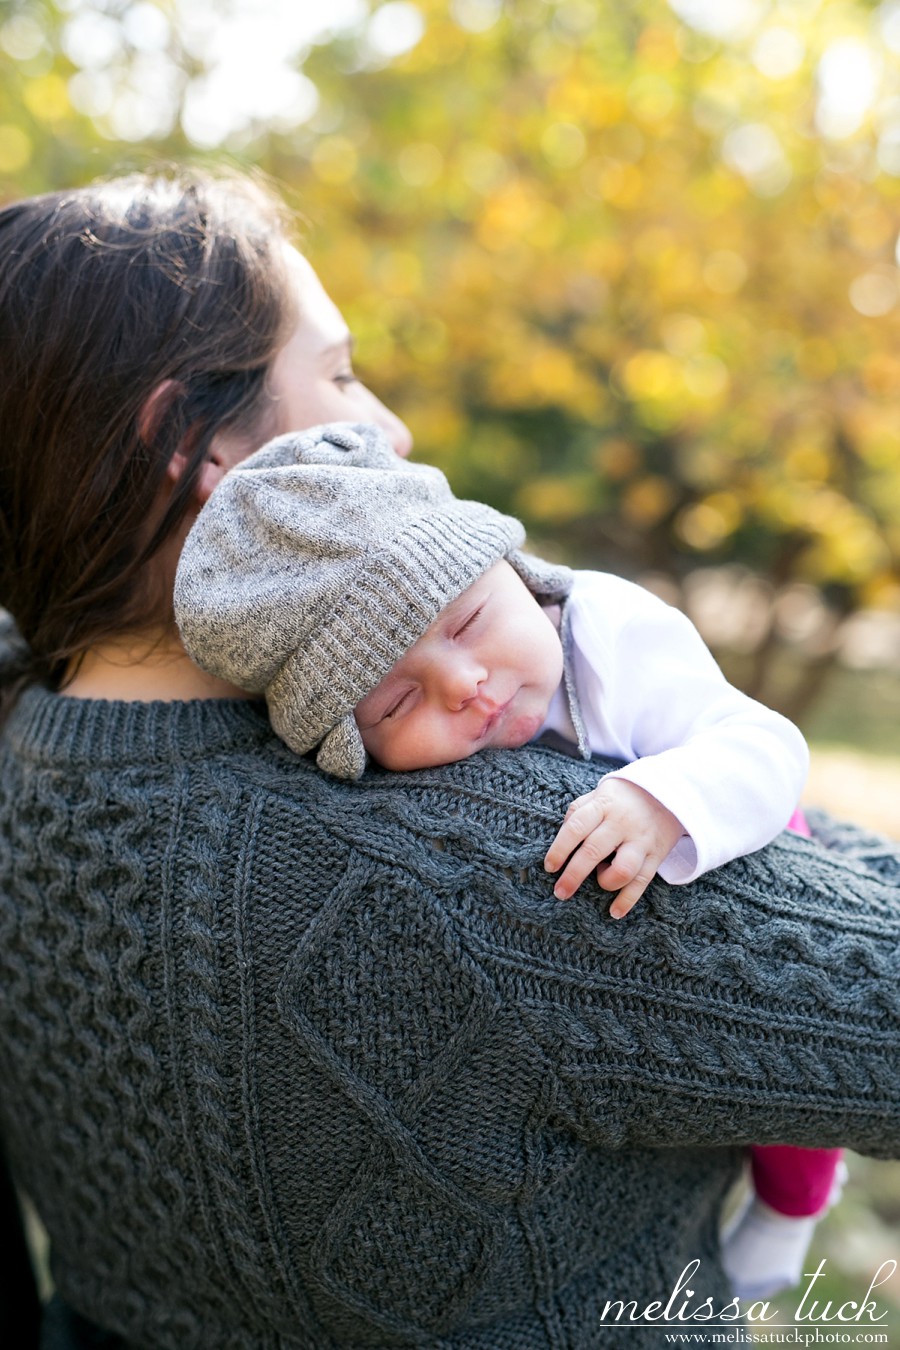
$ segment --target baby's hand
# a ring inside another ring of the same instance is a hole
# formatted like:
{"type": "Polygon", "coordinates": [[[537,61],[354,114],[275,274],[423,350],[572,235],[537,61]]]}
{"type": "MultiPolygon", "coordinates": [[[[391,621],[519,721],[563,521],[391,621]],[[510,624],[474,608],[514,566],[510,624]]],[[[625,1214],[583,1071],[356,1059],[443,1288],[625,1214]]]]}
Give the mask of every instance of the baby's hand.
{"type": "Polygon", "coordinates": [[[643,789],[625,779],[607,778],[594,790],[574,800],[569,807],[564,822],[544,859],[545,870],[555,873],[568,861],[553,889],[558,899],[569,899],[594,868],[600,886],[606,890],[619,892],[609,909],[612,917],[623,918],[641,896],[662,862],[684,832],[682,825],[670,811],[643,789]]]}

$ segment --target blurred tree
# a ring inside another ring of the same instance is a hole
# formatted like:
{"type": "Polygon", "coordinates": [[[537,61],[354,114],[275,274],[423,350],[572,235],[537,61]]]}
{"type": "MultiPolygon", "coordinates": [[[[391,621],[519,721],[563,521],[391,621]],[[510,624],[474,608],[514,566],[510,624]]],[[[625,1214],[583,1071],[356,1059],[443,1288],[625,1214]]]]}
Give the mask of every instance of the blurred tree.
{"type": "MultiPolygon", "coordinates": [[[[420,452],[445,464],[459,488],[521,513],[532,531],[578,561],[677,578],[699,563],[740,561],[770,581],[773,594],[800,580],[823,590],[828,600],[797,686],[773,692],[769,679],[780,636],[775,607],[746,677],[753,691],[799,715],[836,652],[842,620],[863,603],[896,603],[900,529],[900,431],[893,415],[898,329],[896,100],[897,64],[885,43],[868,46],[870,9],[793,4],[782,23],[760,15],[754,31],[728,41],[698,31],[657,0],[621,7],[578,3],[471,3],[420,5],[428,21],[420,44],[386,69],[353,73],[353,43],[325,47],[306,67],[334,111],[332,131],[312,141],[303,199],[329,230],[313,247],[364,338],[363,353],[418,430],[420,452]],[[850,76],[869,51],[882,63],[880,103],[854,124],[850,76]],[[341,265],[345,240],[329,228],[335,199],[358,233],[359,263],[349,274],[341,265]],[[336,140],[353,149],[353,165],[322,165],[323,148],[336,140]]],[[[288,166],[272,145],[270,163],[281,174],[288,166]]]]}
{"type": "Polygon", "coordinates": [[[792,0],[774,7],[726,0],[635,0],[627,6],[572,0],[402,0],[347,9],[344,23],[317,37],[285,36],[293,103],[277,116],[236,81],[228,117],[217,126],[209,101],[228,61],[185,5],[112,0],[96,5],[23,0],[0,8],[4,77],[0,106],[0,188],[9,195],[84,178],[128,159],[217,147],[272,173],[307,219],[306,247],[356,331],[364,374],[415,426],[419,454],[445,466],[457,489],[521,514],[535,542],[575,561],[680,581],[699,565],[740,563],[765,580],[773,597],[811,586],[827,600],[807,629],[802,678],[788,691],[770,684],[788,607],[770,606],[745,677],[754,692],[800,715],[834,656],[845,619],[861,606],[900,604],[900,432],[893,405],[900,368],[900,276],[896,255],[900,185],[900,6],[792,0]]]}

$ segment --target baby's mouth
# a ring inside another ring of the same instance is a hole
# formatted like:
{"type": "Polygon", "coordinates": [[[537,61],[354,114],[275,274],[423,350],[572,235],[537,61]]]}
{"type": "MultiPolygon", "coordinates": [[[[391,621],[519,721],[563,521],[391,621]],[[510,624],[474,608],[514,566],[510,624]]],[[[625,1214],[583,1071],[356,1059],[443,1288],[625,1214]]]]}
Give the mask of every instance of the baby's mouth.
{"type": "Polygon", "coordinates": [[[510,699],[496,708],[488,717],[484,723],[476,738],[477,741],[482,742],[486,740],[491,734],[507,710],[512,700],[510,699]]]}

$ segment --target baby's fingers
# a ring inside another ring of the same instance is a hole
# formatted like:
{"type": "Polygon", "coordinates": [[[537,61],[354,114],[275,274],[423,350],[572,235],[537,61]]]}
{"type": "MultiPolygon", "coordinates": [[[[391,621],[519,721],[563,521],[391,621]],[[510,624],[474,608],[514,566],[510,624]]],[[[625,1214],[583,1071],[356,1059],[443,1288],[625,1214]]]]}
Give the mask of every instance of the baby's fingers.
{"type": "Polygon", "coordinates": [[[631,910],[644,893],[651,880],[653,879],[654,874],[651,870],[648,875],[641,874],[619,892],[610,906],[609,914],[615,919],[624,918],[631,910]]]}
{"type": "Polygon", "coordinates": [[[620,892],[612,902],[609,912],[611,917],[615,919],[624,918],[631,910],[644,893],[652,877],[652,873],[649,877],[637,878],[620,892]]]}
{"type": "Polygon", "coordinates": [[[598,868],[597,880],[603,889],[619,891],[610,906],[610,915],[617,920],[626,916],[644,893],[655,874],[654,859],[638,845],[625,844],[617,852],[616,857],[607,864],[598,868]]]}
{"type": "Polygon", "coordinates": [[[572,800],[567,808],[563,821],[569,820],[571,816],[583,806],[589,803],[597,803],[600,799],[597,790],[594,789],[572,800]]]}
{"type": "Polygon", "coordinates": [[[569,899],[577,890],[581,884],[591,873],[596,872],[615,850],[621,839],[620,832],[613,823],[606,821],[590,834],[570,858],[554,887],[554,895],[559,899],[569,899]]]}
{"type": "Polygon", "coordinates": [[[554,872],[559,870],[576,847],[602,822],[605,812],[604,804],[593,794],[588,794],[570,803],[564,821],[544,858],[545,870],[554,872]]]}

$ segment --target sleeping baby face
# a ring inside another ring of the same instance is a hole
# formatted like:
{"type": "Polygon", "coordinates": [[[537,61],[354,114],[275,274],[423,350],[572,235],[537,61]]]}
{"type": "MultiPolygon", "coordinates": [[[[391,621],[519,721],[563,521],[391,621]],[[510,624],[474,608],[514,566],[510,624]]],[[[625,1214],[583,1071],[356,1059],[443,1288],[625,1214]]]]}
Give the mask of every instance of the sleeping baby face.
{"type": "Polygon", "coordinates": [[[525,744],[538,733],[563,673],[562,647],[557,629],[508,562],[499,561],[439,614],[427,631],[355,709],[355,717],[367,752],[386,769],[408,770],[459,761],[486,747],[511,748],[525,744]]]}

